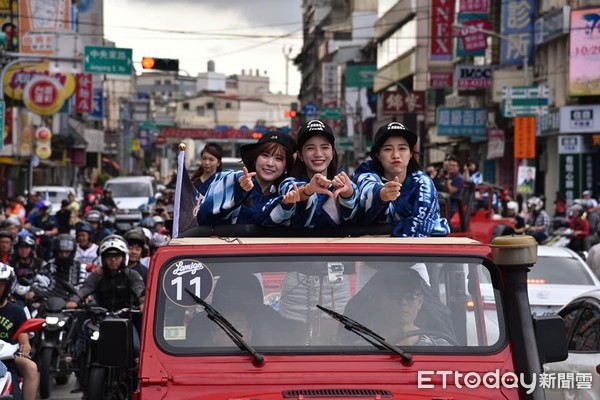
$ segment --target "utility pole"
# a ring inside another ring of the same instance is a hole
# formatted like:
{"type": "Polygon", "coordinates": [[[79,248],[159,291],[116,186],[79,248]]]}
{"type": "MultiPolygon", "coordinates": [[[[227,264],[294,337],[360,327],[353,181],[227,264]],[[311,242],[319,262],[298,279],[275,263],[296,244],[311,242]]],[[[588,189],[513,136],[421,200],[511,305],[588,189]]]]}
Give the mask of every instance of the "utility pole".
{"type": "Polygon", "coordinates": [[[289,62],[291,59],[290,55],[291,55],[292,50],[292,46],[288,47],[286,52],[286,49],[284,45],[283,50],[283,52],[286,62],[285,87],[285,94],[288,95],[289,93],[288,87],[289,85],[289,62]]]}

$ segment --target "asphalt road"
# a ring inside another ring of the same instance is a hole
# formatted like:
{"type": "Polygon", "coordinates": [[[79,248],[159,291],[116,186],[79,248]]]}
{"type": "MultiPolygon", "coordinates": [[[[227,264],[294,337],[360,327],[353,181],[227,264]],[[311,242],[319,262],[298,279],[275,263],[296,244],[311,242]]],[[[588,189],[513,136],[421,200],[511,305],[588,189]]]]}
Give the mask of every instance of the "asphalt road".
{"type": "MultiPolygon", "coordinates": [[[[69,381],[64,385],[54,385],[52,390],[50,399],[55,400],[60,400],[81,399],[82,397],[82,393],[70,393],[75,386],[76,381],[75,377],[72,373],[69,381]]],[[[38,395],[38,399],[42,399],[38,395]]]]}

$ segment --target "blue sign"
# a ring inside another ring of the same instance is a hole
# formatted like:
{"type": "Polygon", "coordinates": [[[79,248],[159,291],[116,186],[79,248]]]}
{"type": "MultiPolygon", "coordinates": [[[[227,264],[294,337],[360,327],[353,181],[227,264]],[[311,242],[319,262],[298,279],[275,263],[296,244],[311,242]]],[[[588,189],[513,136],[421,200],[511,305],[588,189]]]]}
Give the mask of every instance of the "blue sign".
{"type": "Polygon", "coordinates": [[[502,9],[501,32],[503,36],[501,40],[501,63],[505,65],[523,65],[523,55],[527,55],[529,64],[532,61],[534,48],[534,26],[535,0],[522,0],[518,2],[508,1],[502,1],[502,9]]]}
{"type": "Polygon", "coordinates": [[[488,110],[483,108],[455,108],[439,107],[437,110],[437,121],[438,135],[443,136],[463,136],[467,137],[474,136],[483,136],[487,134],[487,118],[488,110]]]}
{"type": "Polygon", "coordinates": [[[146,150],[150,148],[150,139],[151,133],[149,129],[139,129],[138,134],[139,134],[139,138],[140,148],[144,150],[146,150]]]}
{"type": "Polygon", "coordinates": [[[92,113],[88,114],[88,118],[91,119],[101,120],[103,117],[103,90],[100,88],[93,89],[92,108],[92,113]]]}
{"type": "Polygon", "coordinates": [[[303,106],[303,113],[308,117],[316,117],[318,108],[317,105],[313,102],[312,101],[303,106]]]}

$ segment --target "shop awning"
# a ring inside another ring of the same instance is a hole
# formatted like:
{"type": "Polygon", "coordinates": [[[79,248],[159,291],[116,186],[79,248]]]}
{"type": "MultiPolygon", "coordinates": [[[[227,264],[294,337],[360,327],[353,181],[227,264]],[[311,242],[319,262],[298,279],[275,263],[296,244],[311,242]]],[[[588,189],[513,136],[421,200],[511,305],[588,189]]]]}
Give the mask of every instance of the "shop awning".
{"type": "Polygon", "coordinates": [[[4,157],[0,157],[0,164],[9,165],[26,165],[27,163],[27,161],[14,158],[15,157],[10,157],[2,156],[4,157]]]}

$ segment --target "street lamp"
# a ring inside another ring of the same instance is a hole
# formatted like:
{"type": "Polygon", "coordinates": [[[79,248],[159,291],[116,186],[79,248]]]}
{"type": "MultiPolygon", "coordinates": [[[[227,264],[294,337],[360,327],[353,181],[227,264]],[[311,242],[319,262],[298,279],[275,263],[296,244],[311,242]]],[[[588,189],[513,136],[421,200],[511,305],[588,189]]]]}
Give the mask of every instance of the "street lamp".
{"type": "Polygon", "coordinates": [[[513,47],[522,58],[523,62],[524,82],[525,86],[529,86],[529,78],[528,55],[526,49],[525,51],[520,47],[512,40],[510,36],[504,35],[491,30],[480,28],[476,26],[467,26],[461,23],[454,23],[453,28],[461,30],[463,34],[460,36],[466,36],[467,33],[475,33],[477,32],[496,37],[506,41],[509,45],[513,47]]]}

